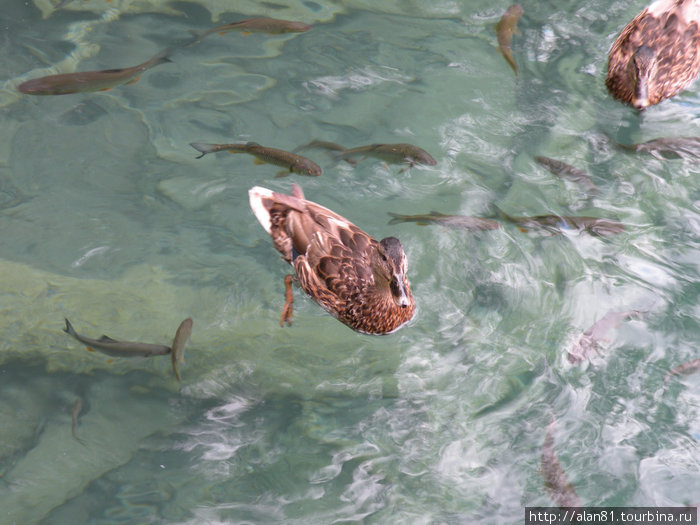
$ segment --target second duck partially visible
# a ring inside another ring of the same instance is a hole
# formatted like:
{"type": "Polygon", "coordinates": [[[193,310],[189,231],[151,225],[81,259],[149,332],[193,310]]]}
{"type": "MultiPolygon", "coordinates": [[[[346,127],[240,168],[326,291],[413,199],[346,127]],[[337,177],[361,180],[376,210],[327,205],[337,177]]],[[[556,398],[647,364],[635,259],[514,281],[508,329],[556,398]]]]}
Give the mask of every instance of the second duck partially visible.
{"type": "MultiPolygon", "coordinates": [[[[407,277],[407,260],[400,241],[393,236],[377,241],[342,216],[324,207],[305,199],[301,188],[295,184],[290,195],[277,193],[263,187],[254,187],[249,190],[250,204],[257,219],[273,239],[275,247],[294,268],[300,285],[315,301],[336,318],[354,330],[364,333],[380,335],[396,331],[414,316],[415,306],[407,277]]],[[[291,302],[288,298],[285,312],[291,302]]]]}
{"type": "Polygon", "coordinates": [[[689,86],[700,72],[700,0],[657,0],[647,7],[626,26],[613,44],[609,54],[608,70],[606,85],[612,95],[640,110],[674,96],[689,86]]]}

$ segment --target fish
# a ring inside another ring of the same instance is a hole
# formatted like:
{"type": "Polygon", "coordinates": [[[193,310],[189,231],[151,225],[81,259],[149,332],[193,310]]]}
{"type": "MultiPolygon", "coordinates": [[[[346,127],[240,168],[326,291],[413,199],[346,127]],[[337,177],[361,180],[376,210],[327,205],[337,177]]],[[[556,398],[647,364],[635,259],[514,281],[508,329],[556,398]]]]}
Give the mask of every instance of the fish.
{"type": "MultiPolygon", "coordinates": [[[[286,168],[290,172],[311,176],[320,176],[323,170],[315,163],[309,159],[288,151],[267,147],[254,142],[241,143],[237,144],[218,144],[196,143],[189,144],[195,149],[201,153],[197,158],[201,158],[208,153],[223,151],[227,151],[231,153],[247,153],[254,156],[256,164],[268,163],[286,168]]],[[[277,176],[283,176],[287,173],[285,173],[277,176]]]]}
{"type": "Polygon", "coordinates": [[[541,460],[541,474],[544,480],[544,486],[547,493],[558,506],[563,507],[581,507],[581,502],[574,487],[569,481],[567,476],[560,463],[557,455],[554,449],[554,418],[547,427],[541,460]]]}
{"type": "Polygon", "coordinates": [[[167,56],[171,50],[167,49],[160,52],[144,63],[128,68],[58,74],[41,77],[23,82],[17,88],[20,92],[31,95],[60,95],[89,92],[104,91],[123,84],[130,84],[138,81],[142,73],[158,65],[171,61],[167,56]]]}
{"type": "Polygon", "coordinates": [[[81,398],[77,397],[74,404],[71,414],[72,418],[71,432],[74,439],[75,439],[82,444],[85,445],[85,441],[78,437],[76,433],[76,429],[78,424],[78,418],[81,412],[83,407],[83,403],[81,398]]]}
{"type": "Polygon", "coordinates": [[[369,156],[383,160],[388,163],[398,164],[407,163],[408,167],[412,167],[416,164],[420,164],[433,166],[437,164],[436,160],[426,151],[419,147],[407,143],[385,144],[378,143],[347,149],[340,145],[331,142],[321,141],[314,141],[301,148],[322,148],[334,151],[335,158],[344,160],[354,165],[356,163],[352,157],[360,156],[365,157],[369,156]]]}
{"type": "Polygon", "coordinates": [[[660,160],[667,158],[682,158],[685,154],[696,157],[700,156],[700,137],[688,136],[690,137],[665,137],[655,139],[641,143],[629,145],[622,144],[615,142],[618,147],[629,150],[648,153],[660,160]]]}
{"type": "Polygon", "coordinates": [[[511,42],[514,34],[521,34],[516,25],[523,13],[523,7],[519,4],[512,4],[505,12],[499,21],[496,26],[497,38],[500,51],[513,70],[516,76],[518,73],[517,66],[512,54],[511,42]]]}
{"type": "Polygon", "coordinates": [[[145,357],[161,355],[165,355],[171,352],[171,348],[167,346],[136,342],[118,341],[104,335],[99,339],[92,339],[81,335],[76,332],[68,319],[64,319],[66,324],[64,331],[88,347],[88,350],[97,350],[107,355],[114,357],[145,357]]]}
{"type": "Polygon", "coordinates": [[[193,322],[191,318],[187,318],[181,322],[176,332],[172,345],[171,357],[173,370],[179,384],[181,382],[181,378],[179,368],[179,364],[180,362],[184,363],[184,351],[186,344],[190,337],[193,325],[193,322]]]}
{"type": "Polygon", "coordinates": [[[580,184],[587,191],[592,194],[597,193],[597,188],[589,176],[581,170],[561,161],[547,157],[541,156],[534,156],[535,161],[543,166],[554,175],[580,184]]]}
{"type": "Polygon", "coordinates": [[[240,31],[245,35],[253,33],[280,34],[306,32],[312,29],[313,26],[301,22],[270,18],[266,17],[256,17],[236,22],[229,23],[201,31],[191,31],[191,34],[196,38],[187,45],[192,45],[212,33],[224,34],[231,31],[240,31]]]}
{"type": "Polygon", "coordinates": [[[459,228],[472,231],[494,230],[500,228],[500,223],[494,220],[476,217],[459,215],[446,215],[432,210],[429,214],[404,215],[387,212],[392,217],[388,224],[395,224],[405,222],[414,222],[420,225],[424,225],[432,223],[454,228],[459,228]]]}
{"type": "Polygon", "coordinates": [[[667,383],[672,377],[676,376],[689,375],[696,372],[700,371],[700,358],[698,358],[682,364],[670,370],[666,375],[664,383],[667,383]]]}
{"type": "Polygon", "coordinates": [[[584,216],[572,216],[544,215],[528,217],[513,217],[501,212],[507,221],[517,224],[523,232],[529,229],[542,229],[558,233],[564,230],[576,230],[580,232],[584,231],[595,236],[606,236],[614,234],[620,233],[626,229],[622,223],[608,219],[584,216]]]}
{"type": "Polygon", "coordinates": [[[619,327],[626,320],[632,318],[640,319],[647,315],[648,311],[633,310],[627,311],[611,311],[607,313],[584,332],[567,354],[568,361],[573,364],[582,362],[585,359],[593,352],[597,352],[600,346],[600,342],[604,340],[607,333],[611,329],[619,327]]]}

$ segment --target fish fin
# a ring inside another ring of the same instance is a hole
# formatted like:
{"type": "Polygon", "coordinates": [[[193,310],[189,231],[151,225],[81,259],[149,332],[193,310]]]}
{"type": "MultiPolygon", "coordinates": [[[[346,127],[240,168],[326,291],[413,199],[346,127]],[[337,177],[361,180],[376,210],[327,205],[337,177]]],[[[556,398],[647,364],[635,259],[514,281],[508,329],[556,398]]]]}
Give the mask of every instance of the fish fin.
{"type": "Polygon", "coordinates": [[[386,212],[391,218],[388,222],[389,225],[397,224],[403,222],[402,217],[402,215],[390,212],[386,212]]]}
{"type": "MultiPolygon", "coordinates": [[[[289,176],[291,172],[287,170],[282,170],[278,172],[275,177],[277,178],[281,178],[289,176]]],[[[258,162],[261,164],[262,164],[262,162],[258,162]]]]}
{"type": "Polygon", "coordinates": [[[106,335],[102,335],[99,339],[99,341],[106,342],[115,342],[117,341],[113,339],[106,335]]]}
{"type": "Polygon", "coordinates": [[[212,144],[202,143],[193,143],[189,144],[201,154],[195,158],[200,159],[205,155],[214,151],[216,146],[212,144]]]}
{"type": "Polygon", "coordinates": [[[241,34],[243,36],[250,36],[252,33],[249,31],[242,31],[241,34]]]}
{"type": "Polygon", "coordinates": [[[416,224],[420,226],[424,226],[428,225],[428,222],[424,221],[416,221],[416,224]]]}
{"type": "Polygon", "coordinates": [[[114,361],[114,359],[111,359],[111,358],[107,360],[107,363],[113,363],[114,361]]]}
{"type": "Polygon", "coordinates": [[[139,81],[141,77],[137,76],[129,80],[126,84],[128,85],[133,84],[139,81]]]}
{"type": "Polygon", "coordinates": [[[98,90],[100,91],[109,91],[113,88],[111,87],[107,87],[105,88],[98,90]]]}
{"type": "Polygon", "coordinates": [[[525,233],[529,232],[528,231],[528,229],[520,226],[518,226],[517,229],[522,232],[525,233]]]}
{"type": "Polygon", "coordinates": [[[67,318],[64,318],[65,322],[65,326],[63,330],[65,332],[73,336],[74,330],[71,324],[67,318]]]}
{"type": "Polygon", "coordinates": [[[256,165],[266,164],[265,163],[264,161],[257,158],[254,158],[253,163],[256,165]]]}
{"type": "Polygon", "coordinates": [[[92,348],[88,346],[86,347],[89,352],[94,352],[96,351],[92,348]]]}

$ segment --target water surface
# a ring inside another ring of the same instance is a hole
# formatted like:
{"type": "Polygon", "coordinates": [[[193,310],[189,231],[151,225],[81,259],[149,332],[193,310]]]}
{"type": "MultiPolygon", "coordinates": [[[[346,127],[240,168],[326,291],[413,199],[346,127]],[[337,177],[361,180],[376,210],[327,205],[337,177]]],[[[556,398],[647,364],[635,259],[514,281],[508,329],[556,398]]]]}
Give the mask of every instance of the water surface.
{"type": "Polygon", "coordinates": [[[493,27],[508,5],[487,2],[325,1],[236,2],[189,2],[74,0],[57,9],[47,0],[8,6],[0,16],[3,61],[0,85],[0,308],[0,506],[3,523],[450,523],[520,523],[525,505],[552,505],[539,471],[545,427],[555,417],[555,444],[561,463],[584,505],[685,505],[698,501],[698,375],[663,382],[668,369],[698,357],[698,237],[700,226],[697,158],[659,159],[615,147],[660,137],[700,135],[696,87],[639,115],[611,98],[603,86],[608,49],[616,34],[645,4],[616,1],[526,3],[513,44],[518,77],[498,52],[493,27]],[[378,238],[395,234],[405,247],[418,314],[408,326],[385,338],[356,334],[329,316],[297,289],[293,326],[279,328],[287,267],[249,209],[247,190],[256,184],[287,193],[296,181],[309,198],[335,210],[378,238]],[[189,142],[254,142],[289,150],[316,139],[352,146],[383,142],[410,142],[427,150],[439,164],[407,170],[369,158],[352,167],[317,149],[306,153],[324,169],[322,177],[276,177],[279,167],[255,164],[250,156],[221,153],[198,159],[189,142]],[[172,45],[171,62],[147,71],[138,83],[103,92],[51,97],[24,96],[15,89],[20,82],[47,74],[134,66],[172,45]],[[66,316],[82,334],[169,344],[180,321],[189,315],[195,320],[179,390],[168,359],[113,359],[91,352],[61,331],[66,316]],[[526,232],[503,220],[499,210],[512,215],[589,215],[622,221],[626,232],[610,237],[526,232]],[[315,25],[309,33],[286,35],[212,35],[188,48],[189,32],[256,15],[299,20],[315,25]],[[388,225],[389,212],[411,214],[433,211],[501,219],[500,230],[477,233],[412,223],[388,225]],[[574,367],[565,356],[582,333],[611,310],[648,312],[611,329],[590,359],[574,367]],[[599,192],[591,196],[576,183],[556,178],[533,159],[538,154],[562,160],[589,173],[599,192]],[[71,437],[71,407],[78,396],[85,404],[75,431],[85,446],[71,437]]]}

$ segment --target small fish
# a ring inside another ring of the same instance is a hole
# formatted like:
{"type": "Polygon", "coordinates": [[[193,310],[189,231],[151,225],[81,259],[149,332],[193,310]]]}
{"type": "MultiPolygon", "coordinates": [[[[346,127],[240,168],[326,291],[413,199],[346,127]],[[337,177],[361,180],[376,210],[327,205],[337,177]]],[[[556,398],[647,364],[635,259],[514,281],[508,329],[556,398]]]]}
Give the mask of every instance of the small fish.
{"type": "Polygon", "coordinates": [[[17,89],[23,93],[33,95],[59,95],[108,90],[118,85],[135,83],[143,72],[160,64],[171,61],[168,56],[170,48],[159,53],[144,63],[129,68],[70,73],[51,75],[26,81],[19,85],[17,89]]]}
{"type": "Polygon", "coordinates": [[[700,371],[700,358],[685,363],[678,366],[670,370],[666,375],[665,380],[665,384],[674,376],[690,375],[691,374],[700,371]]]}
{"type": "Polygon", "coordinates": [[[73,328],[68,319],[64,319],[66,324],[64,331],[88,347],[88,350],[97,350],[113,357],[146,357],[160,355],[165,355],[171,352],[171,348],[167,346],[134,342],[119,341],[112,339],[105,335],[98,339],[91,339],[78,334],[73,328]]]}
{"type": "Polygon", "coordinates": [[[541,474],[544,480],[545,489],[554,502],[561,507],[581,507],[581,502],[574,488],[569,481],[567,476],[560,463],[557,455],[554,449],[554,418],[547,427],[541,460],[541,474]]]}
{"type": "Polygon", "coordinates": [[[184,352],[185,346],[192,332],[193,322],[191,318],[187,318],[181,322],[176,332],[172,345],[171,359],[174,373],[179,383],[181,382],[181,378],[179,370],[179,362],[184,363],[184,352]]]}
{"type": "Polygon", "coordinates": [[[632,318],[642,318],[648,314],[648,311],[631,310],[616,312],[611,310],[584,332],[568,353],[567,357],[570,363],[580,363],[585,359],[593,352],[597,352],[600,347],[600,342],[605,340],[605,337],[608,331],[621,325],[623,321],[632,318]]]}
{"type": "Polygon", "coordinates": [[[549,170],[553,175],[573,181],[584,187],[588,192],[593,194],[597,193],[597,188],[589,176],[581,170],[563,162],[558,160],[542,156],[535,156],[534,159],[540,164],[549,170]]]}
{"type": "Polygon", "coordinates": [[[387,213],[392,217],[388,224],[395,224],[405,222],[415,222],[419,225],[425,225],[431,223],[440,224],[448,227],[465,229],[472,231],[492,230],[500,228],[500,224],[494,220],[475,217],[459,215],[447,215],[432,210],[429,214],[407,215],[396,214],[391,212],[387,213]]]}
{"type": "Polygon", "coordinates": [[[71,431],[73,438],[85,446],[85,441],[78,437],[76,433],[76,429],[78,424],[78,418],[82,410],[83,406],[82,400],[79,396],[75,401],[72,411],[72,420],[71,431]]]}
{"type": "Polygon", "coordinates": [[[335,143],[323,141],[314,141],[301,148],[322,148],[335,151],[335,158],[342,159],[352,164],[356,163],[352,157],[362,156],[363,158],[368,156],[380,159],[388,163],[399,164],[407,163],[409,168],[416,164],[420,164],[433,166],[437,164],[436,160],[427,152],[421,148],[408,143],[386,144],[373,144],[347,149],[335,143]]]}
{"type": "Polygon", "coordinates": [[[200,158],[209,153],[223,151],[227,151],[231,153],[246,153],[252,155],[256,158],[255,163],[258,164],[268,163],[286,168],[288,171],[303,175],[318,176],[322,174],[321,168],[315,163],[309,159],[288,151],[263,146],[254,142],[234,144],[219,144],[191,143],[190,145],[202,154],[196,158],[200,158]]]}
{"type": "Polygon", "coordinates": [[[576,230],[580,232],[585,231],[590,234],[596,236],[605,236],[620,233],[625,230],[624,225],[616,221],[607,219],[583,216],[569,216],[547,215],[528,217],[513,217],[501,212],[508,221],[516,224],[524,231],[528,229],[543,229],[557,233],[563,230],[576,230]]]}
{"type": "Polygon", "coordinates": [[[190,31],[196,38],[189,45],[198,42],[208,35],[213,33],[224,34],[231,31],[240,31],[245,35],[253,33],[280,34],[306,32],[312,29],[313,26],[300,22],[263,17],[257,17],[230,23],[201,31],[190,31]]]}
{"type": "Polygon", "coordinates": [[[664,137],[637,144],[627,145],[614,142],[616,146],[637,152],[643,152],[648,153],[660,160],[667,158],[681,158],[685,155],[697,157],[700,156],[700,137],[664,137]]]}
{"type": "Polygon", "coordinates": [[[512,4],[505,12],[496,26],[497,36],[500,51],[503,55],[514,71],[516,76],[518,72],[516,64],[512,54],[511,42],[514,34],[521,34],[516,25],[523,13],[523,9],[520,4],[512,4]]]}

